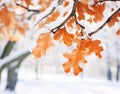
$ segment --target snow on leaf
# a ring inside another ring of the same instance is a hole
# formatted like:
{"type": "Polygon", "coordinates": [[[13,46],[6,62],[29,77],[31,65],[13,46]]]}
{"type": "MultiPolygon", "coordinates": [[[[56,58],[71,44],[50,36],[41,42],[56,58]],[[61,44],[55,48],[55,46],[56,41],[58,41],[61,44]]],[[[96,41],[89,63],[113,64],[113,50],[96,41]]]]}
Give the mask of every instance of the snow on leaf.
{"type": "MultiPolygon", "coordinates": [[[[94,16],[93,20],[95,21],[93,22],[97,22],[102,20],[103,18],[103,14],[105,7],[105,3],[101,3],[96,5],[93,5],[89,6],[89,5],[84,3],[78,2],[77,6],[76,9],[77,7],[78,19],[80,20],[84,20],[85,18],[85,13],[90,14],[88,15],[93,16],[94,16]]],[[[91,16],[89,20],[88,18],[88,21],[92,22],[90,21],[92,21],[91,16]]]]}
{"type": "Polygon", "coordinates": [[[74,17],[72,17],[68,20],[67,25],[67,26],[73,28],[73,24],[75,21],[74,17]]]}
{"type": "Polygon", "coordinates": [[[67,46],[71,46],[73,41],[74,35],[73,34],[69,34],[66,29],[65,27],[60,29],[55,33],[54,38],[56,40],[60,40],[62,37],[62,39],[65,45],[66,44],[67,46]]]}
{"type": "Polygon", "coordinates": [[[108,22],[108,26],[112,27],[115,23],[115,22],[119,22],[118,17],[120,17],[120,12],[118,12],[118,13],[114,15],[112,19],[108,22]]]}
{"type": "Polygon", "coordinates": [[[50,32],[46,32],[48,33],[43,33],[38,37],[37,42],[37,46],[36,47],[32,49],[32,54],[36,57],[34,58],[38,58],[42,56],[46,55],[46,53],[47,49],[53,46],[55,44],[53,44],[51,39],[52,39],[50,35],[50,32]]]}
{"type": "Polygon", "coordinates": [[[91,15],[95,14],[94,13],[93,10],[89,9],[89,8],[88,4],[83,4],[85,3],[78,2],[77,7],[76,7],[78,15],[78,19],[81,20],[85,19],[85,17],[84,13],[86,12],[91,15]]]}
{"type": "Polygon", "coordinates": [[[93,5],[92,7],[94,10],[94,16],[93,20],[96,22],[101,21],[103,18],[103,14],[105,7],[105,3],[99,3],[101,4],[93,5]]]}

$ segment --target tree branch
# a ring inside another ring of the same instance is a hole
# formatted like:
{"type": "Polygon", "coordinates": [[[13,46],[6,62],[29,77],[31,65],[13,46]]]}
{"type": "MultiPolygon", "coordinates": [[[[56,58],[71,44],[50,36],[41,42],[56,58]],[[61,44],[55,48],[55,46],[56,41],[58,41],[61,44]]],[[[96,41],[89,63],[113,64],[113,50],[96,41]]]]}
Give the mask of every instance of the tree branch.
{"type": "Polygon", "coordinates": [[[52,29],[51,32],[56,33],[57,30],[61,27],[73,16],[75,17],[76,22],[80,27],[84,29],[85,27],[79,24],[77,20],[76,13],[75,15],[76,10],[76,6],[78,2],[78,0],[74,0],[74,2],[72,10],[69,16],[58,26],[52,29]],[[55,30],[55,31],[54,32],[54,30],[55,30]]]}
{"type": "MultiPolygon", "coordinates": [[[[56,6],[55,6],[48,12],[47,13],[47,14],[40,18],[34,25],[35,26],[41,21],[43,20],[53,13],[56,8],[56,6]]],[[[61,5],[61,2],[62,4],[63,0],[58,0],[58,3],[56,4],[61,5]]]]}
{"type": "Polygon", "coordinates": [[[11,51],[13,47],[16,42],[14,42],[8,41],[4,48],[4,49],[1,56],[0,55],[0,59],[2,59],[10,54],[11,51]]]}
{"type": "Polygon", "coordinates": [[[0,61],[0,70],[1,70],[8,66],[15,61],[19,59],[21,59],[29,55],[30,53],[31,52],[27,49],[29,48],[25,49],[27,48],[23,49],[19,51],[17,51],[8,56],[1,60],[0,61]]]}
{"type": "Polygon", "coordinates": [[[39,13],[41,11],[34,9],[29,9],[29,8],[17,3],[16,4],[16,5],[21,7],[25,9],[29,12],[34,12],[39,13]]]}
{"type": "Polygon", "coordinates": [[[90,36],[91,36],[100,31],[107,23],[111,21],[115,14],[116,15],[120,10],[120,8],[118,8],[106,21],[96,30],[88,34],[90,36]]]}
{"type": "Polygon", "coordinates": [[[50,15],[56,8],[57,7],[53,7],[51,11],[49,12],[44,16],[37,21],[34,25],[35,26],[41,21],[50,15]]]}

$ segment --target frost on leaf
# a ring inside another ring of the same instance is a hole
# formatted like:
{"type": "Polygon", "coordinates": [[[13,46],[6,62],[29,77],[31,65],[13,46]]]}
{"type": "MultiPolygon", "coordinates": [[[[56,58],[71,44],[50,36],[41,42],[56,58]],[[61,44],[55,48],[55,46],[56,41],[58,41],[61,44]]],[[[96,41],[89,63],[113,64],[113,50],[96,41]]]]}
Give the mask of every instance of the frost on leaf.
{"type": "Polygon", "coordinates": [[[35,48],[32,49],[32,54],[36,57],[34,58],[38,58],[42,56],[46,55],[46,53],[47,49],[53,46],[52,40],[51,39],[50,32],[46,32],[48,33],[44,33],[40,34],[40,35],[37,40],[37,44],[35,48]]]}
{"type": "Polygon", "coordinates": [[[100,58],[102,57],[100,53],[101,53],[102,50],[103,52],[103,48],[100,46],[99,46],[101,42],[98,40],[87,39],[83,40],[80,40],[78,44],[76,49],[75,49],[70,53],[64,53],[64,57],[68,58],[68,61],[63,64],[64,70],[64,71],[68,73],[69,71],[70,73],[70,69],[73,68],[74,74],[77,75],[82,71],[82,68],[78,65],[81,63],[87,63],[87,61],[85,57],[90,55],[94,52],[96,55],[97,56],[100,58]]]}
{"type": "Polygon", "coordinates": [[[54,38],[55,40],[59,40],[62,39],[65,45],[66,44],[67,46],[71,46],[73,41],[74,35],[73,34],[69,34],[66,29],[65,27],[60,29],[55,33],[54,38]]]}

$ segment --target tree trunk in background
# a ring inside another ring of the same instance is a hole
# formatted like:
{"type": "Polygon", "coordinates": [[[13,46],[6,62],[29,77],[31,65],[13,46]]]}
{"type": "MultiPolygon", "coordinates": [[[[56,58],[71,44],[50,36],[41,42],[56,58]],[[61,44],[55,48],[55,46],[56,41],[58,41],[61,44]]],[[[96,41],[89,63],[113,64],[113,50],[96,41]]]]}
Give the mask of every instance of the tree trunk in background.
{"type": "MultiPolygon", "coordinates": [[[[3,58],[9,55],[13,48],[13,47],[16,42],[12,42],[8,41],[5,46],[1,56],[0,55],[0,59],[4,59],[3,58]]],[[[1,75],[3,68],[0,68],[0,82],[1,80],[1,75]]]]}
{"type": "Polygon", "coordinates": [[[18,77],[17,79],[18,75],[18,71],[20,64],[21,61],[17,61],[13,63],[13,64],[17,63],[16,64],[15,66],[9,66],[8,68],[7,77],[7,81],[6,90],[14,91],[15,89],[15,88],[17,81],[18,77]]]}
{"type": "Polygon", "coordinates": [[[15,89],[16,84],[18,79],[18,71],[22,62],[29,54],[29,53],[23,56],[23,57],[19,59],[8,67],[7,81],[6,90],[14,91],[15,89]]]}
{"type": "MultiPolygon", "coordinates": [[[[17,57],[13,60],[12,61],[8,61],[8,63],[6,63],[0,67],[0,80],[1,78],[1,74],[3,70],[3,69],[7,67],[8,68],[7,77],[7,82],[6,89],[9,90],[13,91],[15,88],[17,81],[18,70],[22,62],[30,53],[29,51],[26,52],[17,57]]],[[[15,43],[17,42],[12,42],[8,41],[7,44],[6,44],[2,54],[0,57],[2,59],[9,55],[13,48],[15,43]]]]}
{"type": "MultiPolygon", "coordinates": [[[[117,69],[116,76],[116,81],[119,81],[120,71],[120,58],[119,60],[117,56],[116,63],[117,61],[117,67],[116,65],[117,69]]],[[[117,53],[119,57],[120,53],[120,47],[118,41],[116,41],[115,45],[116,43],[116,55],[117,53]]]]}
{"type": "Polygon", "coordinates": [[[7,56],[9,55],[12,50],[14,45],[16,42],[12,42],[8,41],[7,44],[6,44],[2,54],[0,57],[2,59],[7,56]]]}
{"type": "Polygon", "coordinates": [[[107,52],[107,80],[112,80],[112,76],[111,67],[111,62],[109,50],[107,52]]]}
{"type": "Polygon", "coordinates": [[[108,65],[107,74],[107,78],[108,80],[112,80],[112,74],[109,63],[108,65]]]}
{"type": "Polygon", "coordinates": [[[116,81],[119,81],[120,73],[120,64],[118,62],[117,68],[116,79],[116,81]]]}
{"type": "MultiPolygon", "coordinates": [[[[11,66],[8,67],[7,78],[7,82],[6,89],[12,91],[14,90],[16,85],[18,72],[19,63],[16,65],[11,67],[11,66]]],[[[16,61],[15,63],[17,63],[16,61]]],[[[14,63],[13,62],[13,64],[14,64],[14,63]]]]}

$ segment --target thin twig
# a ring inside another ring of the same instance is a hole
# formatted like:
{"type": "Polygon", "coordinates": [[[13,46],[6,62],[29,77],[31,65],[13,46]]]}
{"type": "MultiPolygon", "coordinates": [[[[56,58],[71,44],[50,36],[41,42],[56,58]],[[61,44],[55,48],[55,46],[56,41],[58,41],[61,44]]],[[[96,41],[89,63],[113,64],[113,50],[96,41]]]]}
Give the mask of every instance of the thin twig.
{"type": "MultiPolygon", "coordinates": [[[[53,13],[56,8],[55,5],[51,10],[50,12],[49,12],[44,16],[37,21],[34,25],[35,26],[41,21],[43,20],[53,13]]],[[[62,5],[60,4],[63,3],[63,0],[58,0],[58,5],[62,5]]]]}
{"type": "Polygon", "coordinates": [[[76,6],[78,2],[78,0],[74,0],[74,4],[73,4],[73,7],[72,10],[70,14],[61,24],[51,30],[51,32],[55,33],[55,32],[57,32],[58,28],[62,27],[71,17],[75,15],[75,9],[76,9],[76,6]],[[54,31],[54,32],[53,31],[54,31]]]}
{"type": "Polygon", "coordinates": [[[35,26],[40,22],[47,17],[52,13],[53,13],[53,12],[56,8],[57,7],[53,7],[51,11],[46,15],[39,19],[34,25],[35,26]]]}
{"type": "Polygon", "coordinates": [[[16,5],[21,7],[25,9],[29,12],[34,12],[39,13],[41,11],[39,10],[33,9],[29,9],[29,8],[17,3],[16,4],[16,5]]]}
{"type": "Polygon", "coordinates": [[[120,1],[120,0],[100,0],[96,2],[95,5],[102,2],[110,1],[115,2],[116,1],[120,1]]]}

